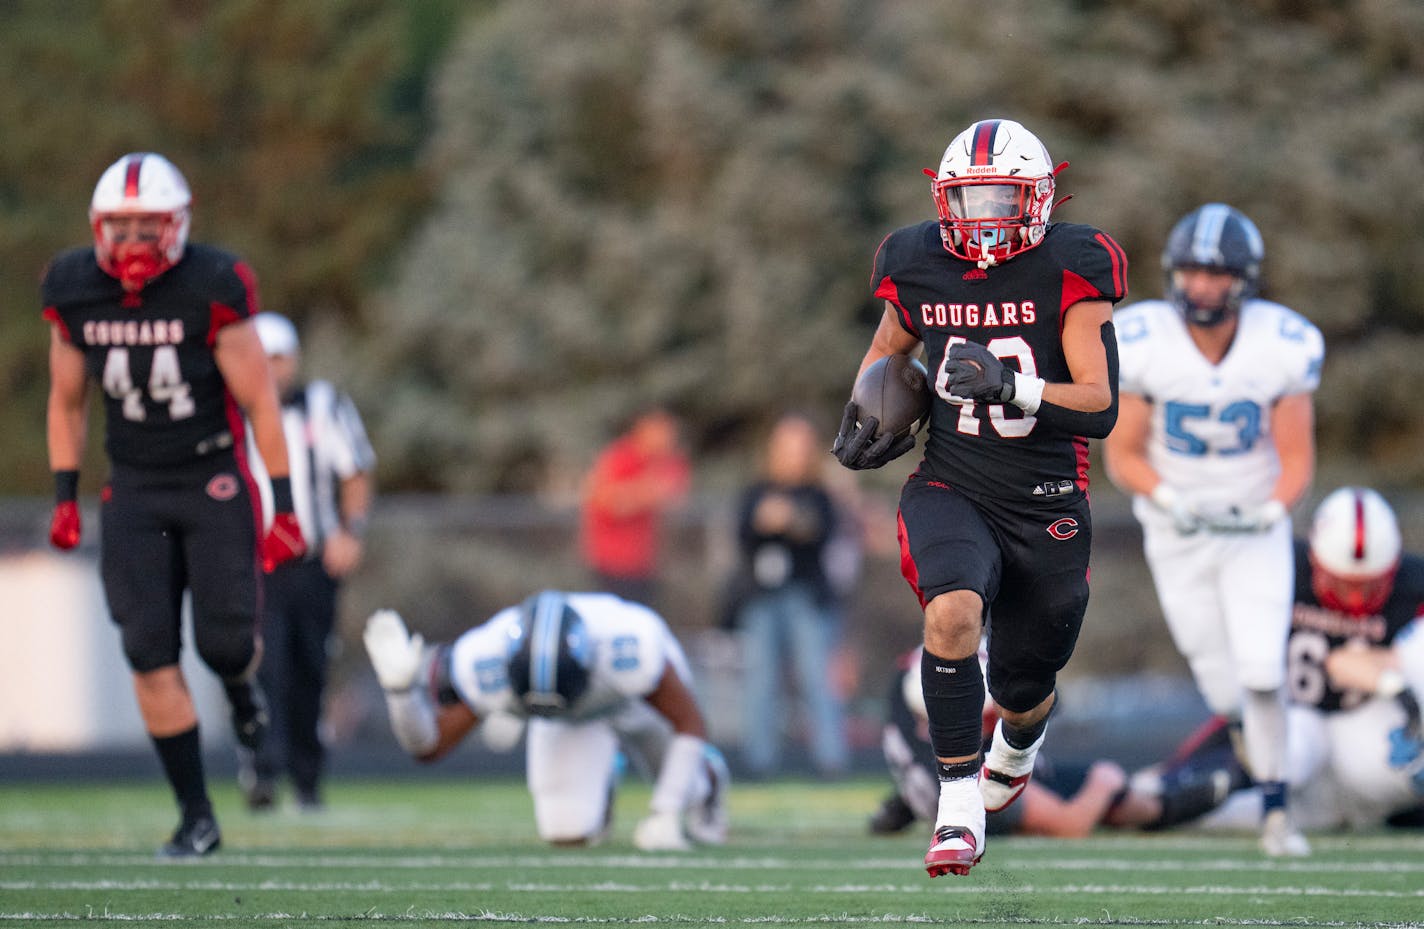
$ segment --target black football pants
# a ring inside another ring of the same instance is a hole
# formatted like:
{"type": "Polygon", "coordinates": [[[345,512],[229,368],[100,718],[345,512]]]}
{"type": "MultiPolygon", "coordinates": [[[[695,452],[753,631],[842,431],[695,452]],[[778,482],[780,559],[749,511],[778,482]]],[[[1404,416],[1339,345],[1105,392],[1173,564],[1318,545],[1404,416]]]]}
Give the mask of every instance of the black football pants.
{"type": "Polygon", "coordinates": [[[324,750],[318,733],[328,668],[328,642],[335,619],[337,584],[325,571],[319,559],[311,558],[280,564],[265,580],[261,632],[264,654],[257,674],[268,700],[272,727],[254,763],[259,779],[273,780],[285,770],[299,797],[315,797],[323,767],[324,750]]]}

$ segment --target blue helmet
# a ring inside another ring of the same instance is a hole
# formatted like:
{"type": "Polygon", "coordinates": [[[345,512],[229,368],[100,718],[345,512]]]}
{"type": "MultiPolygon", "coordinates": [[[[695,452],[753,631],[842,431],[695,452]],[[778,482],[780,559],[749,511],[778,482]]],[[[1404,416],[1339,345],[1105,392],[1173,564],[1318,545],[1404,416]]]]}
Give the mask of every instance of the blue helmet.
{"type": "Polygon", "coordinates": [[[1162,255],[1162,266],[1165,274],[1167,299],[1182,312],[1189,323],[1200,326],[1214,326],[1239,311],[1243,302],[1256,294],[1259,284],[1260,266],[1264,256],[1263,240],[1255,224],[1240,211],[1222,203],[1208,203],[1187,214],[1172,229],[1162,255]],[[1220,306],[1204,306],[1193,303],[1175,278],[1174,270],[1199,268],[1229,273],[1238,279],[1220,306]]]}
{"type": "Polygon", "coordinates": [[[554,591],[543,591],[525,600],[520,607],[520,621],[513,635],[507,669],[509,682],[515,696],[532,716],[558,716],[564,714],[586,691],[590,681],[594,650],[592,641],[582,617],[569,605],[566,594],[554,591]]]}

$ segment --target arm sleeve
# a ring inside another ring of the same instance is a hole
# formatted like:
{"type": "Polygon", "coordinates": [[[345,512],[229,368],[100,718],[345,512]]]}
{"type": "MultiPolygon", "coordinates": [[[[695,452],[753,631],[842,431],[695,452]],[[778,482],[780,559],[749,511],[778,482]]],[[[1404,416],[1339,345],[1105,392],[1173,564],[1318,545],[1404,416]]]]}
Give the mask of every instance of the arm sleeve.
{"type": "Polygon", "coordinates": [[[1119,393],[1118,382],[1119,368],[1116,338],[1113,323],[1109,321],[1103,324],[1100,329],[1107,360],[1111,398],[1109,406],[1102,411],[1088,412],[1073,410],[1044,401],[1034,414],[1040,422],[1059,431],[1089,438],[1105,438],[1111,431],[1117,419],[1119,393]]]}

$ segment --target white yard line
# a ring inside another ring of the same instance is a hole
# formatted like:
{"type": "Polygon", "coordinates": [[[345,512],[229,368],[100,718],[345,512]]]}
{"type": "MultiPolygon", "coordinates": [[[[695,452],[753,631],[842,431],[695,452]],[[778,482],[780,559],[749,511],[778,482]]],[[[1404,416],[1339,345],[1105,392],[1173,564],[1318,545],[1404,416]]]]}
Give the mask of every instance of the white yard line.
{"type": "MultiPolygon", "coordinates": [[[[730,919],[653,914],[624,918],[572,917],[510,912],[436,912],[411,909],[389,915],[369,910],[357,917],[362,923],[465,922],[631,925],[661,924],[678,925],[901,925],[980,925],[1065,926],[1062,918],[992,917],[939,917],[923,914],[868,916],[828,914],[803,917],[751,916],[730,919]]],[[[17,922],[23,925],[56,921],[132,922],[137,923],[188,920],[212,923],[231,921],[242,923],[264,922],[317,924],[327,922],[347,924],[354,918],[349,915],[315,916],[282,912],[208,915],[198,918],[185,914],[156,912],[128,913],[107,908],[79,913],[0,912],[0,923],[17,922]]],[[[1364,929],[1386,925],[1390,929],[1424,929],[1424,923],[1412,922],[1308,921],[1299,919],[1277,920],[1256,918],[1150,919],[1127,917],[1118,919],[1074,920],[1070,925],[1083,926],[1186,927],[1279,927],[1315,929],[1364,929]]]]}
{"type": "Polygon", "coordinates": [[[465,892],[637,894],[699,893],[741,895],[803,893],[825,895],[845,894],[946,895],[1018,896],[1027,893],[1066,896],[1084,895],[1157,896],[1224,896],[1410,899],[1424,900],[1424,888],[1411,890],[1357,889],[1332,887],[1199,884],[1184,887],[1164,885],[1078,884],[1045,885],[932,884],[927,880],[913,883],[839,884],[808,885],[781,883],[671,882],[635,883],[605,880],[573,883],[516,881],[502,882],[450,881],[385,883],[378,881],[309,881],[124,880],[107,879],[90,881],[0,880],[0,891],[143,891],[306,892],[354,891],[388,893],[433,892],[465,892]]]}
{"type": "MultiPolygon", "coordinates": [[[[299,869],[354,868],[415,870],[443,868],[464,870],[511,868],[548,870],[575,869],[657,870],[814,871],[833,873],[914,870],[921,866],[917,856],[855,860],[763,857],[720,858],[677,855],[600,855],[596,852],[518,855],[421,854],[417,855],[312,855],[303,849],[280,855],[224,852],[213,858],[191,862],[164,862],[144,853],[32,852],[0,852],[0,867],[60,867],[137,866],[171,870],[175,867],[239,867],[299,869]]],[[[1342,863],[1321,855],[1305,860],[1269,860],[1256,855],[1239,858],[1152,860],[1106,856],[1098,857],[1075,856],[1070,860],[1039,861],[1015,857],[1016,869],[1065,872],[1092,871],[1217,873],[1312,873],[1405,874],[1424,873],[1424,848],[1417,844],[1408,848],[1416,857],[1342,863]]]]}

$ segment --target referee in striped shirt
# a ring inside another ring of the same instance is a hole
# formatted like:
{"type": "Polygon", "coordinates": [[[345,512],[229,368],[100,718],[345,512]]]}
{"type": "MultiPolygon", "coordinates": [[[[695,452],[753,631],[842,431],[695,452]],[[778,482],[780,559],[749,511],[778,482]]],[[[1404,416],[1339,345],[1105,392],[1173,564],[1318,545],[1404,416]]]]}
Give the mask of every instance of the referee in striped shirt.
{"type": "MultiPolygon", "coordinates": [[[[288,774],[298,808],[312,811],[322,807],[320,787],[324,755],[319,728],[328,661],[328,642],[333,629],[339,582],[360,565],[372,498],[375,457],[356,408],[349,398],[325,380],[298,381],[300,346],[295,326],[283,315],[263,311],[254,320],[281,398],[283,426],[288,444],[293,502],[308,547],[306,558],[288,562],[266,576],[261,621],[262,657],[258,675],[269,702],[271,725],[265,744],[255,753],[239,750],[239,782],[250,810],[274,807],[279,776],[288,774]]],[[[253,449],[253,467],[270,513],[264,467],[253,449]]]]}

